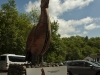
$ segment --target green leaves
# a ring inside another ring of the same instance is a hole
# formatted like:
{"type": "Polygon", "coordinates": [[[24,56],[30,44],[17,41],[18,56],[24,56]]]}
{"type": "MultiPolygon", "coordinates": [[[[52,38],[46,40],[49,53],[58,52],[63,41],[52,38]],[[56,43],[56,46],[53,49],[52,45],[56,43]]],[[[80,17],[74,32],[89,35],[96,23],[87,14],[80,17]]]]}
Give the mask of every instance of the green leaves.
{"type": "Polygon", "coordinates": [[[0,41],[0,50],[2,50],[0,54],[7,53],[22,54],[24,54],[25,53],[26,41],[28,34],[31,29],[32,26],[30,21],[31,21],[29,17],[27,17],[29,16],[23,13],[24,14],[22,14],[18,12],[15,5],[16,5],[14,0],[9,0],[9,2],[7,3],[2,5],[0,12],[0,38],[1,36],[0,41]]]}

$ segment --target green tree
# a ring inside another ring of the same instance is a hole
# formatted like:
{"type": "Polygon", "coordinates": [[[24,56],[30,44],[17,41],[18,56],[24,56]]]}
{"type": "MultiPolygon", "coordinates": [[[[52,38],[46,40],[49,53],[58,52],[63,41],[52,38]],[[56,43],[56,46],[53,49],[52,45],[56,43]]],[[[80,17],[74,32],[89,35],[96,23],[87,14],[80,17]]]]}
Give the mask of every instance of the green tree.
{"type": "Polygon", "coordinates": [[[82,52],[85,57],[88,56],[89,56],[93,53],[93,49],[89,46],[85,46],[87,47],[84,47],[82,52]]]}
{"type": "Polygon", "coordinates": [[[63,43],[62,39],[61,39],[59,34],[57,33],[58,29],[59,26],[57,25],[59,25],[58,22],[55,21],[51,23],[51,29],[52,27],[51,34],[52,39],[51,37],[50,47],[48,51],[47,51],[45,55],[47,63],[48,62],[58,62],[66,60],[65,59],[65,52],[66,54],[65,49],[65,45],[63,43]]]}
{"type": "Polygon", "coordinates": [[[14,0],[9,0],[9,3],[3,4],[1,7],[1,9],[0,14],[1,12],[0,16],[1,14],[0,21],[0,27],[1,31],[0,34],[1,32],[0,38],[1,36],[0,42],[1,40],[1,45],[0,46],[2,47],[0,47],[2,51],[2,53],[8,52],[7,53],[11,51],[11,48],[14,46],[11,46],[15,44],[11,41],[15,40],[12,38],[16,35],[14,35],[15,31],[14,28],[15,30],[14,21],[15,21],[18,14],[16,8],[15,7],[14,0]]]}
{"type": "Polygon", "coordinates": [[[39,20],[40,14],[39,10],[37,8],[33,8],[35,9],[31,9],[33,10],[29,12],[28,15],[30,17],[31,21],[31,23],[36,24],[37,24],[39,20]]]}
{"type": "Polygon", "coordinates": [[[31,29],[32,25],[31,24],[30,19],[26,14],[22,14],[17,11],[15,1],[13,0],[8,0],[8,3],[4,4],[2,4],[0,12],[0,38],[1,36],[0,40],[1,44],[0,42],[0,49],[1,51],[2,49],[1,54],[6,53],[22,54],[24,54],[26,42],[26,39],[30,29],[31,29]]]}

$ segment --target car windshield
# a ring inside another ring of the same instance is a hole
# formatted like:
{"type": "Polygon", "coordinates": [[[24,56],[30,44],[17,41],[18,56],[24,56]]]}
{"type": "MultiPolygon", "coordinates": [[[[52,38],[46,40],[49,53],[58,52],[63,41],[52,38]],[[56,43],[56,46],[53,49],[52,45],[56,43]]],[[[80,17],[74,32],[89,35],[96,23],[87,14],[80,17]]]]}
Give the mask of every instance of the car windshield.
{"type": "Polygon", "coordinates": [[[97,67],[100,66],[100,65],[97,64],[93,62],[89,61],[88,61],[90,64],[97,67]]]}
{"type": "Polygon", "coordinates": [[[94,63],[100,66],[100,63],[98,62],[92,62],[94,63]]]}

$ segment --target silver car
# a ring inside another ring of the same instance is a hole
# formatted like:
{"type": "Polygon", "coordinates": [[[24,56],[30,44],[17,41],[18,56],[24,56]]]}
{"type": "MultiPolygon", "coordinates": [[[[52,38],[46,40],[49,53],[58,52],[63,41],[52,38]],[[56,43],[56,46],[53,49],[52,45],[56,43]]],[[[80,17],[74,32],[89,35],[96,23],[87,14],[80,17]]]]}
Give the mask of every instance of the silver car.
{"type": "Polygon", "coordinates": [[[67,61],[63,63],[67,66],[68,74],[69,75],[100,75],[100,66],[97,64],[90,61],[84,60],[74,60],[70,61],[67,61]]]}

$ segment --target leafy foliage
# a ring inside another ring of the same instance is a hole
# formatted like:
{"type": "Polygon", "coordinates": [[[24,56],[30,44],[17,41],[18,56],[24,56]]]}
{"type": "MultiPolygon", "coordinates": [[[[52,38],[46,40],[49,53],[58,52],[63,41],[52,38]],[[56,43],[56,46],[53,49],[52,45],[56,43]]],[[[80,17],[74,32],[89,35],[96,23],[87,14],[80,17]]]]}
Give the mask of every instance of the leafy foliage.
{"type": "Polygon", "coordinates": [[[9,2],[5,4],[3,4],[1,9],[0,12],[0,38],[1,36],[0,40],[1,44],[0,42],[0,50],[2,50],[0,54],[7,53],[22,54],[24,53],[25,49],[25,45],[28,33],[29,33],[29,31],[31,28],[32,27],[30,22],[30,18],[25,14],[18,13],[18,12],[15,5],[16,5],[14,0],[9,0],[9,2]]]}

